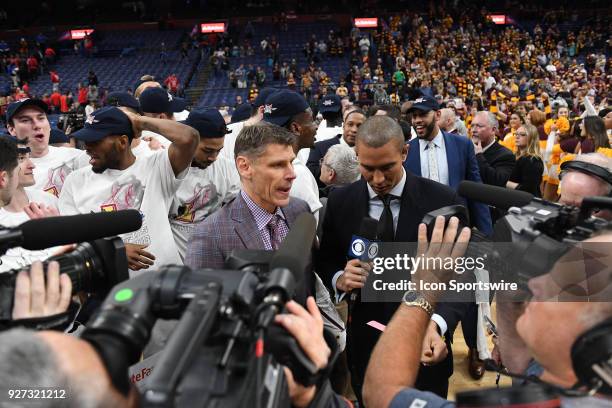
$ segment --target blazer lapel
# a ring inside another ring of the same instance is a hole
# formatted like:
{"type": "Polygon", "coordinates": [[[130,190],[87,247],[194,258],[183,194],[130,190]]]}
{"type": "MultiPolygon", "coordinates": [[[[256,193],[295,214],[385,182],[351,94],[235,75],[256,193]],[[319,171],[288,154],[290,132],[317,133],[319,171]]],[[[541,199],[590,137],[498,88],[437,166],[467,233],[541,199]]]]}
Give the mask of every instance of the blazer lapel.
{"type": "Polygon", "coordinates": [[[408,155],[405,164],[405,169],[416,175],[421,176],[420,148],[419,144],[419,140],[420,139],[416,138],[408,143],[409,149],[408,155]]]}
{"type": "Polygon", "coordinates": [[[355,217],[358,221],[358,225],[356,225],[354,229],[356,234],[359,230],[362,219],[369,216],[369,203],[370,199],[366,181],[362,177],[359,181],[358,197],[355,197],[355,217]]]}
{"type": "Polygon", "coordinates": [[[264,249],[264,244],[258,229],[256,223],[240,192],[233,203],[234,205],[231,211],[231,217],[236,222],[234,226],[236,233],[242,242],[246,249],[250,249],[259,250],[264,249]]]}
{"type": "Polygon", "coordinates": [[[457,145],[454,140],[452,136],[445,132],[443,132],[443,135],[445,143],[446,154],[448,170],[449,178],[449,186],[454,189],[459,183],[459,170],[458,161],[459,155],[457,145]]]}

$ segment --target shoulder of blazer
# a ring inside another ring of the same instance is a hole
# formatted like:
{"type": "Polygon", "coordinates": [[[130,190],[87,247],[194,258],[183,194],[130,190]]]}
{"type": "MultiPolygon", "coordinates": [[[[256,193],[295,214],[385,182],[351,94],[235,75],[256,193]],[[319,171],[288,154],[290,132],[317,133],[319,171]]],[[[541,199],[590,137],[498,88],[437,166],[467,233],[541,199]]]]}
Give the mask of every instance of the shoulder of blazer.
{"type": "Polygon", "coordinates": [[[411,194],[419,202],[419,198],[427,199],[432,198],[453,199],[457,193],[451,188],[442,184],[407,172],[407,176],[406,183],[403,194],[411,194]]]}
{"type": "Polygon", "coordinates": [[[327,205],[337,206],[343,203],[349,203],[353,200],[358,198],[361,195],[365,193],[367,196],[367,191],[366,182],[363,178],[355,182],[338,188],[332,189],[328,197],[327,205]]]}
{"type": "Polygon", "coordinates": [[[515,160],[515,156],[513,152],[509,149],[504,146],[503,146],[496,141],[497,147],[498,147],[497,150],[500,157],[508,158],[511,157],[515,160]]]}
{"type": "Polygon", "coordinates": [[[326,148],[336,144],[340,144],[340,137],[343,135],[337,135],[335,137],[315,143],[315,148],[326,148]]]}
{"type": "Polygon", "coordinates": [[[444,138],[445,136],[445,142],[449,140],[460,146],[465,147],[463,146],[468,146],[471,141],[470,139],[464,136],[455,133],[442,131],[444,138]]]}
{"type": "Polygon", "coordinates": [[[290,197],[290,200],[288,204],[283,210],[285,210],[289,212],[291,212],[297,216],[303,212],[310,212],[310,208],[306,201],[296,197],[290,197]]]}

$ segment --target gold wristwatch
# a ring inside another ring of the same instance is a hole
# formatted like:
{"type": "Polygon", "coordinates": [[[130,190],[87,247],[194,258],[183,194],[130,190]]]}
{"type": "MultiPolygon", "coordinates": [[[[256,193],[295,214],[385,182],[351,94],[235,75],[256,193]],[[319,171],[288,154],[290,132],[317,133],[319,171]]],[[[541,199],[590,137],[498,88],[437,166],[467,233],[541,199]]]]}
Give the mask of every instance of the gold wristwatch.
{"type": "Polygon", "coordinates": [[[432,306],[425,298],[420,292],[416,291],[408,290],[404,295],[402,299],[403,303],[407,306],[414,307],[419,307],[425,311],[429,315],[430,319],[434,312],[434,310],[432,306]]]}

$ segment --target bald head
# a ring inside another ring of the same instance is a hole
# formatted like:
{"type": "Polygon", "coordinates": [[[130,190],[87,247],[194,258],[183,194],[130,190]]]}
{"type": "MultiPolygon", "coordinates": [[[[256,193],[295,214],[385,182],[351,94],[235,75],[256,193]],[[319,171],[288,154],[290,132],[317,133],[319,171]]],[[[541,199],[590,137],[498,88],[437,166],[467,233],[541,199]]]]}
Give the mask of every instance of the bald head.
{"type": "Polygon", "coordinates": [[[377,148],[385,145],[391,141],[395,142],[399,151],[403,149],[405,142],[401,127],[395,120],[388,116],[372,116],[365,121],[359,128],[356,138],[356,144],[362,143],[370,147],[377,148]]]}
{"type": "Polygon", "coordinates": [[[440,110],[440,117],[438,120],[438,127],[447,132],[452,132],[455,128],[454,124],[455,122],[455,113],[453,109],[449,108],[444,108],[440,110]]]}

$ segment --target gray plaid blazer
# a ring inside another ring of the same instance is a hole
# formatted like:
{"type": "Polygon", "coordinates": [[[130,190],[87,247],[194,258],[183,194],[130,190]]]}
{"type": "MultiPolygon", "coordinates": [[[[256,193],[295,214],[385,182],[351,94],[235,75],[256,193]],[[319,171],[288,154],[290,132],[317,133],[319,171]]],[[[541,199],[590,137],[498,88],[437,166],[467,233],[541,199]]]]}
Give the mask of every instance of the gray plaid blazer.
{"type": "MultiPolygon", "coordinates": [[[[265,248],[255,221],[242,196],[239,192],[233,200],[212,214],[196,227],[189,240],[184,264],[192,268],[213,268],[218,269],[223,268],[226,257],[235,249],[248,249],[261,250],[265,248]]],[[[308,204],[300,199],[291,197],[288,206],[281,208],[290,229],[297,216],[304,212],[310,212],[308,204]]]]}

